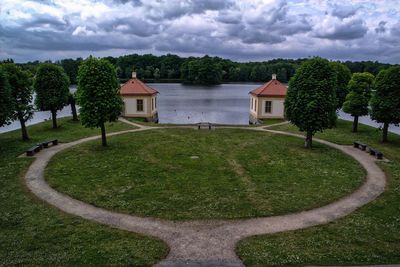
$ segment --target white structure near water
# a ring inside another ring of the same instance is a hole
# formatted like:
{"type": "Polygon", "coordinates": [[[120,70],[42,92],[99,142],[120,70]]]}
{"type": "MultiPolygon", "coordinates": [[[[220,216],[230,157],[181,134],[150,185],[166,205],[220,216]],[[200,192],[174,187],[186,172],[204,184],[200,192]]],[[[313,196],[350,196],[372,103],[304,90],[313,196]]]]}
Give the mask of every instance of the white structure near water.
{"type": "Polygon", "coordinates": [[[149,121],[158,122],[157,97],[158,91],[148,86],[138,79],[135,72],[132,73],[132,78],[123,85],[120,90],[120,94],[122,97],[124,102],[123,117],[139,118],[143,118],[149,121]]]}
{"type": "Polygon", "coordinates": [[[287,92],[287,87],[280,82],[276,78],[276,74],[273,74],[271,80],[265,84],[255,89],[250,92],[250,123],[255,123],[259,120],[266,119],[285,119],[284,105],[285,99],[287,92]]]}

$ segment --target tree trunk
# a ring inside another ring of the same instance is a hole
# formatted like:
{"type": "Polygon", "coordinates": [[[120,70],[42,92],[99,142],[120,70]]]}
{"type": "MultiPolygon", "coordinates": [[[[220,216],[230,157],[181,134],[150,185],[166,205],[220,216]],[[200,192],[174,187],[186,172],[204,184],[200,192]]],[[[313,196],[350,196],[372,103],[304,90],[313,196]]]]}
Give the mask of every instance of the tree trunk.
{"type": "Polygon", "coordinates": [[[357,116],[354,116],[353,126],[352,131],[354,133],[358,131],[358,124],[359,116],[355,115],[357,116]]]}
{"type": "Polygon", "coordinates": [[[106,133],[104,123],[102,123],[101,128],[102,144],[103,146],[107,146],[106,135],[106,133]]]}
{"type": "Polygon", "coordinates": [[[70,103],[72,113],[73,119],[73,121],[78,121],[78,117],[76,109],[75,100],[72,96],[70,103]]]}
{"type": "Polygon", "coordinates": [[[306,136],[305,144],[305,148],[311,148],[312,146],[312,140],[313,134],[312,136],[312,131],[307,131],[306,136]]]}
{"type": "Polygon", "coordinates": [[[382,142],[388,142],[388,131],[389,125],[388,123],[384,123],[383,129],[382,142]]]}
{"type": "Polygon", "coordinates": [[[52,115],[53,129],[57,129],[58,128],[57,124],[57,120],[56,115],[57,117],[57,111],[55,110],[51,110],[52,115]]]}
{"type": "Polygon", "coordinates": [[[18,118],[20,122],[21,127],[22,139],[24,141],[30,140],[29,139],[29,138],[26,127],[25,123],[25,119],[24,119],[22,114],[18,114],[18,118]]]}

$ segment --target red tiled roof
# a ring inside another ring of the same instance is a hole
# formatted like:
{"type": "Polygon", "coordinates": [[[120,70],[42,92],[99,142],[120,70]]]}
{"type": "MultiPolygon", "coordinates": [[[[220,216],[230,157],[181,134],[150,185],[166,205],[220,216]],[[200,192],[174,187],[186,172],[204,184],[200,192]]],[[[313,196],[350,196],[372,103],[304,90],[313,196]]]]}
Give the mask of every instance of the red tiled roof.
{"type": "Polygon", "coordinates": [[[287,87],[277,80],[273,79],[271,80],[265,84],[251,91],[250,94],[257,96],[274,97],[285,97],[287,92],[287,87]]]}
{"type": "Polygon", "coordinates": [[[157,94],[159,92],[150,87],[145,84],[138,79],[136,78],[132,78],[124,84],[122,86],[120,90],[120,95],[125,96],[136,95],[149,96],[157,94]]]}

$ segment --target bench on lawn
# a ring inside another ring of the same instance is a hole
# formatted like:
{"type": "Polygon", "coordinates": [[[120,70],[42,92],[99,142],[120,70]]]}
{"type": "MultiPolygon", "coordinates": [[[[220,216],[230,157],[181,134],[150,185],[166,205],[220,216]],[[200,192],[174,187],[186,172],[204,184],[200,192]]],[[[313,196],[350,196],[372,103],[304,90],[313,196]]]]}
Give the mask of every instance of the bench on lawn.
{"type": "Polygon", "coordinates": [[[383,153],[376,149],[369,147],[368,146],[368,150],[370,154],[371,155],[376,156],[377,159],[383,159],[383,153]]]}
{"type": "Polygon", "coordinates": [[[206,122],[202,122],[197,124],[198,128],[198,130],[202,129],[206,129],[211,130],[213,128],[211,123],[206,122]]]}
{"type": "Polygon", "coordinates": [[[38,144],[30,148],[26,151],[26,155],[29,156],[34,156],[34,154],[38,152],[43,148],[41,144],[38,144]]]}
{"type": "Polygon", "coordinates": [[[51,139],[53,140],[48,140],[41,143],[35,145],[26,151],[26,155],[29,156],[34,156],[36,152],[37,153],[44,148],[48,148],[49,146],[49,144],[56,145],[58,145],[58,139],[51,139]]]}
{"type": "Polygon", "coordinates": [[[58,139],[51,139],[53,140],[48,140],[41,143],[41,146],[42,144],[44,148],[48,148],[48,147],[50,143],[54,146],[54,145],[58,145],[58,139]]]}
{"type": "Polygon", "coordinates": [[[367,145],[362,143],[358,141],[354,141],[353,143],[355,148],[359,148],[364,151],[366,150],[367,146],[367,145]]]}

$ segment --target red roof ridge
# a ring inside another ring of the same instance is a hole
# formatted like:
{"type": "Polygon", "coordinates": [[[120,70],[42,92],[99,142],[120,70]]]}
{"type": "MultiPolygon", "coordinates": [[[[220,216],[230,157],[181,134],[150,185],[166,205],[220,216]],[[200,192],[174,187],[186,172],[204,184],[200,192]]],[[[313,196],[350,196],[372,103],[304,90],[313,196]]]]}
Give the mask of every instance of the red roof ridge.
{"type": "Polygon", "coordinates": [[[250,94],[257,96],[281,97],[285,97],[287,92],[287,88],[279,81],[273,76],[273,79],[255,89],[250,92],[250,94]]]}
{"type": "Polygon", "coordinates": [[[144,83],[140,80],[135,77],[129,80],[124,84],[121,86],[120,90],[120,94],[123,95],[147,95],[149,96],[154,95],[159,93],[158,91],[152,88],[144,83]]]}

